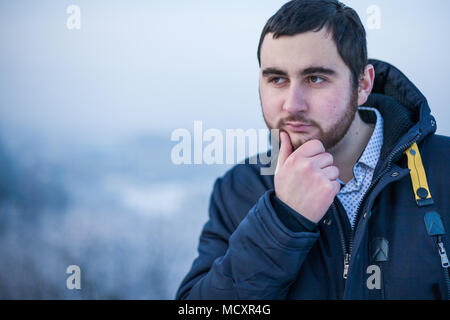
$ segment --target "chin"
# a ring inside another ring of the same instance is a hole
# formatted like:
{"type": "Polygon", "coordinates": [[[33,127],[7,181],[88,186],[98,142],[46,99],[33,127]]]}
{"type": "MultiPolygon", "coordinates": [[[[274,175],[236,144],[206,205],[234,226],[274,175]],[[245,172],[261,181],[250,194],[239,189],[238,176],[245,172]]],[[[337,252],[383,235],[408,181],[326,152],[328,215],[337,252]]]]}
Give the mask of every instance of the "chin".
{"type": "Polygon", "coordinates": [[[306,142],[314,138],[307,137],[306,138],[304,134],[294,133],[289,133],[290,138],[293,149],[295,150],[306,142]]]}

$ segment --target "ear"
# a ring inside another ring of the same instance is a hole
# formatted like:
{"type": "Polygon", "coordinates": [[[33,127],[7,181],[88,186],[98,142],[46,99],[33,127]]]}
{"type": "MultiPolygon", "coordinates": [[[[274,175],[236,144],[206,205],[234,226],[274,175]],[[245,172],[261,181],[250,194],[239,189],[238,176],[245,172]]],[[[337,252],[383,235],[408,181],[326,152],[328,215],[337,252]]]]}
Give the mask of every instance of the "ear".
{"type": "Polygon", "coordinates": [[[364,73],[360,79],[359,81],[358,94],[358,106],[360,106],[364,104],[367,100],[372,90],[374,82],[375,75],[375,71],[373,65],[369,64],[365,67],[364,73]]]}

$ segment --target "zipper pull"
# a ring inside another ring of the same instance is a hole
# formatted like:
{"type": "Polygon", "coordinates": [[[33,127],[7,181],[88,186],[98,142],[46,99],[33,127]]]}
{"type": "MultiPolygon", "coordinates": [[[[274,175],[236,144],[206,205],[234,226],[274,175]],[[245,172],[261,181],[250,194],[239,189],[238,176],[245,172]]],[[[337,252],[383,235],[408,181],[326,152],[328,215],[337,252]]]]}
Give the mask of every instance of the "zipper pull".
{"type": "Polygon", "coordinates": [[[441,263],[443,268],[448,268],[450,265],[445,249],[443,244],[441,240],[442,239],[439,239],[438,246],[439,252],[441,259],[441,263]]]}
{"type": "Polygon", "coordinates": [[[344,265],[343,278],[346,279],[347,279],[348,271],[349,268],[350,254],[346,253],[345,256],[344,261],[344,265]]]}

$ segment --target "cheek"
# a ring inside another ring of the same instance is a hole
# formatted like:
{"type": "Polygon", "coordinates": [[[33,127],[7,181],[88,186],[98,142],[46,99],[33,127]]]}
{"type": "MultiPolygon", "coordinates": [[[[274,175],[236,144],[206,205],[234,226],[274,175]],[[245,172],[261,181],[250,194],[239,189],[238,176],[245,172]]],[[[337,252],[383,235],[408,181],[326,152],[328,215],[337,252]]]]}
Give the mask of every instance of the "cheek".
{"type": "Polygon", "coordinates": [[[281,100],[278,96],[274,94],[269,92],[271,90],[261,90],[261,102],[264,115],[267,121],[273,125],[277,120],[282,110],[282,105],[281,100]]]}
{"type": "Polygon", "coordinates": [[[348,96],[343,89],[335,89],[331,90],[323,91],[317,93],[312,100],[315,107],[311,108],[314,112],[314,119],[318,120],[318,122],[327,123],[332,123],[339,119],[346,110],[348,106],[349,100],[348,96]]]}

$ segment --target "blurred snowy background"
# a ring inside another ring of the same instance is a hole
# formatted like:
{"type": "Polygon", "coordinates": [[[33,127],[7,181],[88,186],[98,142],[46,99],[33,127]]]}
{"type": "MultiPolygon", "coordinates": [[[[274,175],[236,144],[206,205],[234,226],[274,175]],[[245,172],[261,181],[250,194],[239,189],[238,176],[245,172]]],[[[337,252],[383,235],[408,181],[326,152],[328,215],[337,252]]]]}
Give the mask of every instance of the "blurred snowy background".
{"type": "MultiPolygon", "coordinates": [[[[231,167],[224,165],[203,165],[177,166],[171,163],[170,152],[175,143],[170,140],[171,132],[178,128],[192,129],[194,120],[202,120],[205,128],[264,128],[257,92],[258,70],[256,52],[259,36],[265,22],[285,1],[272,0],[230,1],[223,2],[200,0],[191,1],[87,0],[56,1],[2,0],[0,4],[0,298],[93,299],[171,299],[195,257],[199,233],[207,218],[208,201],[214,180],[231,167]],[[72,263],[81,267],[81,290],[67,290],[65,269],[72,263]],[[81,10],[81,29],[69,30],[66,25],[68,5],[78,5],[81,10]]],[[[450,1],[353,0],[344,2],[356,9],[365,24],[370,16],[366,9],[373,5],[379,6],[381,15],[380,29],[368,29],[369,56],[392,63],[405,73],[427,97],[438,124],[438,134],[450,135],[450,119],[446,93],[450,68],[448,63],[450,19],[450,1]]]]}

